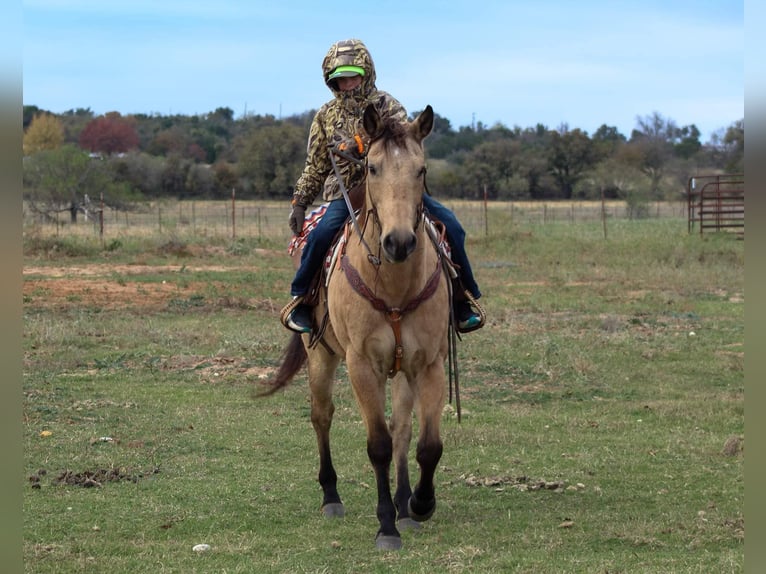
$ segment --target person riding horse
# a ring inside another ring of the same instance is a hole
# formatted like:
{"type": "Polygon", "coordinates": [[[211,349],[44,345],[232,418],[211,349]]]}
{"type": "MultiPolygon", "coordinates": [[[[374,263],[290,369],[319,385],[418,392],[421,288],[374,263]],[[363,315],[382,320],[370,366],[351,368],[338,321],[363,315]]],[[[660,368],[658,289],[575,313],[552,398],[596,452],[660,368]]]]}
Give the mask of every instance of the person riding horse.
{"type": "Polygon", "coordinates": [[[374,541],[378,550],[394,551],[403,548],[402,531],[415,529],[433,516],[437,505],[437,473],[444,448],[441,426],[447,395],[446,364],[452,341],[450,319],[450,274],[444,268],[446,263],[439,251],[427,247],[432,240],[431,225],[424,221],[426,159],[423,141],[433,130],[434,112],[429,104],[412,122],[381,117],[374,104],[367,104],[361,122],[369,141],[365,157],[366,175],[355,239],[342,242],[333,256],[339,263],[318,288],[315,316],[323,316],[321,343],[316,345],[312,334],[294,332],[271,379],[264,382],[263,397],[284,389],[307,364],[311,424],[316,435],[319,458],[318,480],[322,491],[321,513],[329,519],[345,516],[345,505],[338,489],[338,477],[333,461],[330,434],[335,408],[333,397],[337,368],[342,360],[365,426],[367,453],[376,480],[375,513],[379,525],[374,541]],[[414,450],[419,471],[414,485],[410,480],[409,461],[414,450]],[[415,414],[418,420],[416,448],[411,450],[415,414]]]}
{"type": "MultiPolygon", "coordinates": [[[[293,308],[286,316],[284,325],[297,333],[312,332],[313,308],[304,300],[327,252],[338,232],[350,215],[342,194],[341,185],[350,190],[362,182],[365,176],[364,164],[339,156],[336,165],[343,182],[339,181],[333,168],[330,148],[349,142],[364,149],[361,126],[363,112],[368,104],[373,104],[382,118],[392,117],[402,121],[407,120],[407,113],[403,105],[388,93],[377,88],[375,67],[371,55],[363,42],[355,38],[334,43],[322,61],[323,79],[334,95],[333,99],[324,104],[315,114],[310,129],[305,166],[294,188],[289,224],[295,236],[302,235],[306,211],[321,191],[324,199],[329,203],[320,221],[307,237],[298,269],[291,285],[292,301],[287,305],[293,308]]],[[[475,299],[479,299],[481,295],[465,250],[465,232],[453,212],[428,195],[424,195],[423,201],[426,212],[444,225],[453,263],[457,268],[464,288],[475,299]]],[[[458,331],[465,333],[483,327],[483,316],[476,312],[462,289],[456,289],[453,299],[453,309],[458,331]]]]}

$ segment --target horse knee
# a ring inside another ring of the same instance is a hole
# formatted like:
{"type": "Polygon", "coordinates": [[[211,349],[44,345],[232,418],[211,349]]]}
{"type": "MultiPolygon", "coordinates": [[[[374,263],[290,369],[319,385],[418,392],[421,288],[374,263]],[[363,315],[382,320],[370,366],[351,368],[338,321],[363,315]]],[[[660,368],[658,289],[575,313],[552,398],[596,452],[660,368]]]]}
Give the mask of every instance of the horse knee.
{"type": "Polygon", "coordinates": [[[392,459],[393,453],[393,442],[391,436],[387,433],[381,433],[376,436],[368,439],[367,450],[370,461],[374,464],[389,465],[392,459]]]}
{"type": "Polygon", "coordinates": [[[438,439],[436,440],[420,442],[417,447],[416,456],[417,461],[422,468],[435,468],[441,458],[443,450],[443,443],[438,439]]]}

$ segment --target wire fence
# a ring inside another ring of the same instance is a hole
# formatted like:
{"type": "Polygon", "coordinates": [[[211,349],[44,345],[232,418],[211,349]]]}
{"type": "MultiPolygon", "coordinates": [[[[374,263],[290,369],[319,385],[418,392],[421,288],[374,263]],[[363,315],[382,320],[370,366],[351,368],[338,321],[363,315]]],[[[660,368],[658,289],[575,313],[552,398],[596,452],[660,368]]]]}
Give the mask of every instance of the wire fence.
{"type": "MultiPolygon", "coordinates": [[[[110,239],[135,236],[165,235],[190,238],[253,238],[289,241],[291,234],[288,225],[289,201],[231,200],[170,201],[137,203],[121,210],[91,202],[87,210],[81,207],[76,211],[64,208],[44,217],[25,204],[23,208],[24,232],[52,236],[91,236],[106,241],[110,239]]],[[[603,204],[599,201],[543,202],[490,202],[457,200],[443,203],[454,211],[469,236],[486,235],[499,231],[499,226],[531,224],[550,224],[596,222],[631,218],[631,211],[624,201],[610,201],[603,204]]],[[[642,217],[686,220],[686,202],[655,202],[645,205],[641,213],[642,217]]]]}

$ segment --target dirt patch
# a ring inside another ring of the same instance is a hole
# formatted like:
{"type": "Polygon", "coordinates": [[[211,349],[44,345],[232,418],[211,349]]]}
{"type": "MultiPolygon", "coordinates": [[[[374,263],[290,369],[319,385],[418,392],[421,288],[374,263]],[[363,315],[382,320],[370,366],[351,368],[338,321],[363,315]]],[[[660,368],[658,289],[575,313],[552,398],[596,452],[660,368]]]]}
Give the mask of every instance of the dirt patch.
{"type": "Polygon", "coordinates": [[[193,355],[179,355],[167,359],[160,367],[166,370],[195,370],[203,380],[213,380],[226,377],[230,375],[235,375],[239,378],[243,376],[251,380],[265,380],[274,373],[275,367],[268,367],[256,366],[249,364],[248,359],[241,357],[216,357],[193,355]]]}
{"type": "MultiPolygon", "coordinates": [[[[51,480],[51,484],[56,485],[62,485],[79,486],[87,488],[100,487],[109,482],[121,482],[125,481],[136,483],[145,476],[159,473],[159,469],[155,468],[147,472],[133,472],[127,469],[121,468],[102,468],[95,470],[87,470],[80,472],[74,472],[70,470],[64,470],[51,480]]],[[[29,477],[29,481],[34,489],[40,489],[42,480],[47,474],[46,469],[41,469],[37,472],[29,477]]]]}
{"type": "Polygon", "coordinates": [[[23,296],[25,304],[46,308],[62,308],[76,306],[104,309],[116,309],[133,308],[154,310],[166,308],[171,301],[188,298],[210,286],[209,282],[175,281],[181,271],[196,272],[223,272],[243,268],[218,265],[198,266],[167,265],[163,266],[93,264],[84,266],[46,267],[29,266],[23,269],[23,296]],[[125,277],[149,274],[158,275],[167,274],[170,280],[152,282],[126,281],[125,277]]]}

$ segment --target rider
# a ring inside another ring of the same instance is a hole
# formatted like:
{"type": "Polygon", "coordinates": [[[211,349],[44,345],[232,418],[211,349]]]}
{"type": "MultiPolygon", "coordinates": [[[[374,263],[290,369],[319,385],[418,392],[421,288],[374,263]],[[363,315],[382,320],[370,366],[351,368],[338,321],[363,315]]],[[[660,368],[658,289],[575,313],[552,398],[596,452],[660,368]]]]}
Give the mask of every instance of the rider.
{"type": "MultiPolygon", "coordinates": [[[[307,206],[311,205],[321,190],[329,204],[320,221],[307,237],[299,267],[291,285],[292,309],[285,319],[286,326],[297,332],[310,332],[312,328],[312,308],[303,299],[335,236],[348,217],[349,213],[329,156],[331,146],[354,140],[354,135],[360,135],[363,112],[368,103],[374,103],[382,117],[392,116],[402,121],[407,120],[407,113],[403,105],[387,92],[377,89],[375,68],[370,53],[361,40],[350,39],[334,43],[323,60],[322,67],[324,81],[333,93],[334,98],[323,105],[314,116],[309,133],[306,163],[294,189],[289,225],[295,235],[301,235],[307,206]]],[[[464,286],[475,300],[481,296],[464,248],[465,232],[452,211],[440,204],[428,194],[423,194],[424,206],[430,215],[444,224],[453,262],[457,265],[464,286]]],[[[452,301],[459,332],[467,332],[483,326],[482,318],[464,297],[457,297],[452,301]]],[[[363,180],[365,174],[363,165],[338,157],[336,163],[346,189],[351,190],[363,180]]]]}

